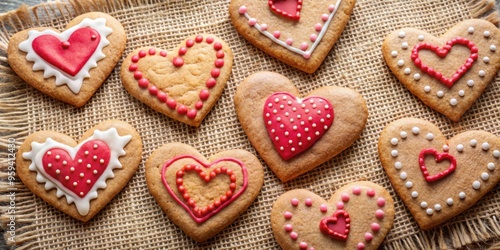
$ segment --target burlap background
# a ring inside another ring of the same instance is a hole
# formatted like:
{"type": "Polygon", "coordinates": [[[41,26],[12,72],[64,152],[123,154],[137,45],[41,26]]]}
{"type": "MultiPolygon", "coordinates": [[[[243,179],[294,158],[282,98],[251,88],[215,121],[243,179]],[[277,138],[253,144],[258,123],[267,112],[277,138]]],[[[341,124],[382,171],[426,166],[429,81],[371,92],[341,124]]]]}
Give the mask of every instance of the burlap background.
{"type": "Polygon", "coordinates": [[[289,77],[304,94],[320,86],[333,85],[355,88],[366,98],[369,110],[369,119],[361,138],[341,154],[315,169],[288,183],[281,183],[269,169],[265,167],[265,183],[257,200],[236,221],[206,243],[198,244],[191,240],[177,227],[168,220],[147,190],[143,164],[122,192],[88,223],[81,223],[56,210],[34,195],[18,180],[15,185],[16,191],[16,243],[19,249],[102,249],[279,249],[271,232],[269,216],[273,201],[285,191],[297,188],[306,188],[328,199],[335,190],[347,183],[359,180],[370,180],[387,188],[395,198],[397,210],[394,227],[382,247],[389,249],[409,249],[454,248],[481,241],[496,241],[500,236],[500,188],[496,188],[463,214],[437,229],[421,233],[408,211],[394,192],[379,162],[376,146],[381,131],[389,122],[402,117],[424,118],[435,123],[448,137],[470,129],[486,130],[500,136],[500,78],[496,79],[459,122],[455,123],[425,106],[398,82],[385,65],[380,49],[383,38],[394,29],[411,26],[439,35],[459,21],[481,15],[498,24],[498,18],[493,1],[445,0],[409,1],[383,0],[358,0],[352,16],[340,39],[317,72],[309,75],[294,69],[266,55],[244,40],[233,28],[227,12],[229,0],[210,1],[111,0],[46,3],[30,9],[24,7],[0,17],[0,126],[3,170],[0,174],[0,201],[3,205],[1,218],[3,226],[9,221],[6,172],[8,138],[15,138],[18,146],[29,133],[41,130],[55,130],[77,138],[85,131],[99,122],[110,119],[120,119],[131,123],[141,134],[144,144],[143,162],[160,145],[170,142],[183,142],[191,145],[207,156],[222,150],[241,148],[255,153],[236,117],[232,98],[239,83],[249,74],[262,70],[276,71],[289,77]],[[86,105],[78,109],[51,99],[20,81],[6,63],[5,50],[10,36],[21,29],[38,26],[51,26],[61,30],[74,16],[93,10],[108,12],[123,23],[129,40],[123,58],[134,49],[141,46],[152,46],[170,49],[187,36],[201,32],[215,34],[229,43],[235,55],[233,73],[221,98],[198,129],[191,128],[154,111],[130,96],[122,87],[119,77],[120,62],[109,78],[86,105]]]}

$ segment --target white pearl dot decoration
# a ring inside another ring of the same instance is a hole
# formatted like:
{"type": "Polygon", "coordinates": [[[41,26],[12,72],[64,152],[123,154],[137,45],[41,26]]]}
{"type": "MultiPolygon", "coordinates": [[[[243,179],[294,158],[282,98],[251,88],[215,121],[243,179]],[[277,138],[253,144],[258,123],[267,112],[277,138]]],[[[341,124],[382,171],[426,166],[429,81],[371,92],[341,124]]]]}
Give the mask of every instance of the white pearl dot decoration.
{"type": "Polygon", "coordinates": [[[397,57],[398,53],[397,51],[392,51],[391,54],[392,57],[397,57]]]}
{"type": "Polygon", "coordinates": [[[407,139],[407,132],[403,131],[401,132],[400,133],[401,138],[405,139],[406,137],[407,139]]]}
{"type": "Polygon", "coordinates": [[[465,96],[465,91],[463,90],[459,90],[458,93],[459,96],[461,97],[465,96]]]}
{"type": "Polygon", "coordinates": [[[442,149],[443,147],[443,151],[448,151],[449,150],[449,146],[447,145],[443,145],[442,149]]]}
{"type": "Polygon", "coordinates": [[[484,31],[483,35],[484,37],[489,38],[490,36],[490,32],[488,31],[484,31]]]}
{"type": "Polygon", "coordinates": [[[484,63],[489,63],[490,62],[490,58],[488,57],[484,57],[483,60],[484,63]]]}
{"type": "Polygon", "coordinates": [[[453,199],[452,198],[448,198],[446,201],[447,205],[451,206],[452,204],[453,206],[453,199]]]}
{"type": "Polygon", "coordinates": [[[474,181],[472,185],[472,187],[476,190],[478,190],[480,188],[481,184],[479,181],[474,181]]]}
{"type": "Polygon", "coordinates": [[[412,132],[414,135],[418,135],[420,133],[420,129],[417,127],[413,127],[412,130],[412,132]]]}
{"type": "Polygon", "coordinates": [[[484,171],[481,175],[481,179],[485,181],[487,181],[489,178],[489,174],[485,172],[484,171]]]}
{"type": "Polygon", "coordinates": [[[397,65],[401,67],[402,66],[404,65],[404,60],[398,60],[397,65]]]}
{"type": "Polygon", "coordinates": [[[409,181],[405,183],[406,187],[409,188],[413,187],[413,183],[410,181],[409,181]]]}
{"type": "Polygon", "coordinates": [[[418,38],[419,41],[423,41],[424,39],[424,35],[419,35],[418,38]]]}
{"type": "Polygon", "coordinates": [[[486,74],[487,73],[483,70],[480,70],[478,74],[480,77],[484,77],[486,74]]]}
{"type": "Polygon", "coordinates": [[[405,172],[401,172],[400,174],[400,178],[404,180],[407,178],[407,173],[405,172]]]}
{"type": "Polygon", "coordinates": [[[484,142],[481,147],[482,147],[482,149],[486,151],[489,150],[490,145],[488,144],[490,143],[484,142]]]}
{"type": "Polygon", "coordinates": [[[439,204],[435,204],[434,208],[436,211],[440,211],[442,208],[443,207],[439,204]]]}
{"type": "Polygon", "coordinates": [[[428,215],[432,215],[433,214],[433,210],[431,208],[427,208],[429,209],[426,209],[426,214],[428,215]]]}
{"type": "Polygon", "coordinates": [[[403,42],[402,45],[402,49],[406,49],[404,50],[408,49],[409,46],[407,42],[403,42]]]}
{"type": "Polygon", "coordinates": [[[404,74],[409,75],[411,73],[411,69],[409,68],[405,68],[404,70],[404,74]]]}
{"type": "Polygon", "coordinates": [[[456,150],[459,152],[463,152],[464,148],[465,147],[461,144],[459,144],[456,146],[456,150]]]}
{"type": "Polygon", "coordinates": [[[469,34],[473,34],[475,30],[473,27],[469,27],[467,31],[468,31],[469,34]]]}
{"type": "Polygon", "coordinates": [[[428,93],[431,91],[431,87],[429,86],[425,86],[424,89],[425,92],[428,93]]]}
{"type": "Polygon", "coordinates": [[[405,33],[404,31],[400,31],[398,35],[399,38],[404,38],[406,34],[405,33]]]}
{"type": "Polygon", "coordinates": [[[460,192],[459,194],[459,198],[463,200],[464,198],[465,200],[466,196],[465,192],[460,192]]]}
{"type": "Polygon", "coordinates": [[[398,139],[396,138],[392,138],[391,140],[391,144],[395,146],[398,144],[398,139]]]}
{"type": "Polygon", "coordinates": [[[398,151],[396,150],[392,150],[391,153],[392,158],[393,157],[397,157],[398,155],[398,151]]]}
{"type": "Polygon", "coordinates": [[[400,162],[396,162],[394,166],[395,168],[399,170],[400,169],[402,168],[402,163],[400,162]]]}
{"type": "Polygon", "coordinates": [[[427,208],[428,205],[427,202],[421,202],[420,206],[423,208],[427,208]]]}
{"type": "Polygon", "coordinates": [[[495,158],[499,158],[500,156],[500,151],[499,150],[495,150],[493,151],[493,155],[495,158]]]}
{"type": "Polygon", "coordinates": [[[426,136],[426,139],[429,140],[429,141],[434,139],[434,135],[432,133],[428,133],[426,136]]]}
{"type": "Polygon", "coordinates": [[[438,91],[437,94],[438,97],[440,98],[444,96],[444,92],[442,91],[438,91]]]}
{"type": "Polygon", "coordinates": [[[452,106],[456,106],[458,102],[457,101],[455,98],[451,98],[453,99],[450,99],[450,103],[452,106]]]}
{"type": "Polygon", "coordinates": [[[469,87],[473,87],[474,85],[474,81],[473,80],[469,80],[468,79],[467,84],[469,87]]]}
{"type": "Polygon", "coordinates": [[[487,166],[488,170],[492,171],[495,170],[495,164],[490,162],[490,163],[487,164],[487,166]]]}
{"type": "Polygon", "coordinates": [[[496,50],[496,46],[494,45],[490,45],[490,51],[495,52],[496,50]]]}
{"type": "Polygon", "coordinates": [[[421,75],[417,73],[415,74],[414,75],[414,80],[418,81],[419,80],[421,79],[421,75]]]}
{"type": "Polygon", "coordinates": [[[418,196],[418,192],[417,191],[413,191],[411,194],[411,195],[413,198],[417,198],[418,196]]]}
{"type": "Polygon", "coordinates": [[[477,144],[477,140],[473,139],[470,141],[470,145],[473,147],[475,147],[477,144]]]}

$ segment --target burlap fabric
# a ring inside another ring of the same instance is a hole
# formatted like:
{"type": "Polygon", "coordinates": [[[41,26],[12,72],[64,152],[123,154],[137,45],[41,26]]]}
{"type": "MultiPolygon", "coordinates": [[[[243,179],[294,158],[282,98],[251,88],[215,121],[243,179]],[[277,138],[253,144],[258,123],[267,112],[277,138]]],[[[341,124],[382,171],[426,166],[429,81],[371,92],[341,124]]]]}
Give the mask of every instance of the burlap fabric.
{"type": "Polygon", "coordinates": [[[382,247],[388,249],[412,249],[455,248],[484,241],[494,242],[500,238],[500,188],[496,188],[484,197],[474,206],[439,228],[426,232],[420,231],[409,212],[395,193],[379,162],[376,145],[381,131],[391,121],[405,117],[416,117],[432,121],[448,136],[472,129],[486,130],[500,136],[500,77],[493,82],[460,121],[455,123],[427,107],[400,84],[385,65],[380,49],[383,38],[390,32],[400,27],[414,27],[439,35],[459,21],[481,15],[498,25],[498,18],[493,1],[446,0],[406,1],[386,0],[382,1],[358,0],[346,29],[318,71],[310,75],[294,69],[268,56],[243,39],[232,26],[228,13],[229,0],[179,1],[142,0],[81,1],[46,3],[33,8],[24,7],[0,17],[0,126],[2,153],[1,192],[2,212],[1,218],[3,227],[10,221],[8,188],[15,188],[15,243],[6,239],[10,236],[8,226],[5,231],[6,242],[23,249],[279,249],[271,231],[270,214],[273,201],[285,191],[297,188],[306,188],[327,199],[338,188],[350,182],[364,180],[376,182],[389,190],[396,202],[396,214],[394,226],[382,247]],[[191,145],[207,156],[222,150],[237,148],[248,150],[256,154],[237,120],[233,103],[233,96],[238,85],[247,75],[262,70],[274,71],[289,77],[304,94],[320,86],[333,85],[354,88],[366,98],[369,111],[368,123],[360,138],[349,148],[339,155],[313,170],[290,182],[282,183],[266,166],[264,185],[258,198],[236,221],[206,243],[198,244],[190,239],[165,216],[146,188],[143,164],[129,183],[103,210],[88,223],[81,223],[58,211],[30,192],[18,179],[10,187],[7,176],[9,138],[19,145],[27,135],[39,130],[55,130],[77,138],[85,131],[101,121],[112,119],[121,119],[133,125],[141,134],[144,144],[143,163],[156,147],[169,142],[183,142],[191,145]],[[61,30],[73,17],[88,11],[101,11],[109,13],[123,23],[129,40],[123,58],[135,48],[143,46],[153,46],[168,49],[174,47],[187,36],[199,33],[213,33],[228,42],[235,55],[233,73],[220,99],[200,127],[196,129],[172,120],[146,106],[129,95],[122,86],[119,77],[120,62],[104,84],[83,108],[75,108],[53,100],[21,81],[7,65],[5,51],[10,36],[19,30],[37,26],[50,26],[61,30]]]}

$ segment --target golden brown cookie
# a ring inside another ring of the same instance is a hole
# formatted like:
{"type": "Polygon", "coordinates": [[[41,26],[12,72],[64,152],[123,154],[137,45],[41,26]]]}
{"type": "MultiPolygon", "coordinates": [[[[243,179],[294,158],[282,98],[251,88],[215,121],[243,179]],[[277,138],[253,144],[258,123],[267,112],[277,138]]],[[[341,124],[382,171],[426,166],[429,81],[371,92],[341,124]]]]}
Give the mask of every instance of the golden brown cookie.
{"type": "Polygon", "coordinates": [[[340,36],[349,19],[355,4],[355,0],[338,0],[334,1],[324,0],[293,0],[289,1],[267,0],[246,1],[242,0],[231,0],[229,8],[229,12],[233,25],[240,34],[251,43],[268,54],[291,66],[310,74],[316,71],[340,36]]]}
{"type": "Polygon", "coordinates": [[[379,140],[378,147],[381,162],[393,186],[414,217],[419,226],[425,230],[430,229],[457,215],[476,203],[480,198],[497,185],[500,180],[500,173],[497,167],[500,163],[500,140],[494,135],[484,131],[469,131],[458,134],[448,140],[435,125],[424,120],[412,118],[405,118],[393,122],[384,129],[379,140]]]}
{"type": "Polygon", "coordinates": [[[233,62],[232,51],[224,41],[212,35],[200,34],[185,39],[177,48],[169,52],[160,49],[149,47],[139,48],[129,54],[122,64],[121,73],[122,83],[130,94],[152,108],[174,119],[192,126],[198,127],[220,97],[230,76],[233,62]]]}
{"type": "Polygon", "coordinates": [[[393,200],[388,192],[382,187],[371,182],[364,181],[351,183],[337,190],[328,201],[309,191],[302,189],[292,190],[280,196],[274,203],[271,214],[271,222],[274,235],[279,245],[284,249],[314,249],[318,250],[337,249],[377,249],[392,227],[395,213],[393,200]]]}
{"type": "Polygon", "coordinates": [[[308,94],[303,98],[296,87],[285,76],[270,72],[259,72],[249,76],[241,83],[236,92],[234,99],[237,114],[240,122],[250,141],[255,148],[274,173],[284,182],[294,178],[301,174],[310,170],[338,154],[348,147],[359,137],[365,126],[368,114],[365,100],[360,94],[351,89],[333,86],[321,87],[308,94]]]}
{"type": "Polygon", "coordinates": [[[162,146],[153,152],[146,162],[146,181],[150,192],[154,197],[159,205],[173,223],[180,227],[188,236],[199,242],[205,241],[219,232],[234,221],[242,213],[247,209],[258,195],[263,184],[263,169],[258,159],[252,154],[243,150],[231,150],[220,152],[207,159],[195,149],[188,145],[180,143],[171,143],[162,146]]]}
{"type": "Polygon", "coordinates": [[[500,67],[500,58],[497,49],[500,45],[500,30],[488,21],[474,19],[460,22],[438,38],[426,32],[411,28],[405,28],[397,30],[387,36],[382,46],[382,52],[386,62],[390,69],[401,82],[408,89],[428,106],[456,122],[468,110],[496,75],[500,67]]]}
{"type": "Polygon", "coordinates": [[[62,33],[51,28],[35,28],[22,31],[13,35],[9,41],[7,54],[9,66],[26,82],[42,92],[56,99],[78,107],[83,106],[104,82],[119,60],[125,48],[126,36],[123,26],[117,20],[107,14],[98,12],[90,12],[77,17],[70,22],[62,33]]]}
{"type": "Polygon", "coordinates": [[[111,120],[99,124],[86,132],[78,143],[68,136],[52,131],[39,131],[28,136],[19,149],[16,156],[16,168],[17,174],[24,184],[35,194],[56,208],[79,220],[85,222],[89,220],[103,208],[115,195],[119,193],[135,173],[142,158],[142,144],[141,137],[134,128],[127,123],[116,120],[111,120]]]}

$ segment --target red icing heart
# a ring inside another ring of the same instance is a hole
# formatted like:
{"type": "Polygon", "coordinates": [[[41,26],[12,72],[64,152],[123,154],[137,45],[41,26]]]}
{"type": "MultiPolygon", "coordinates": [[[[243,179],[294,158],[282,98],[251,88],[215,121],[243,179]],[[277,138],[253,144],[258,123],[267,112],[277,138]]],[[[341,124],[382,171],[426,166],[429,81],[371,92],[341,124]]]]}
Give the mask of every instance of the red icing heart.
{"type": "Polygon", "coordinates": [[[278,14],[291,19],[294,20],[299,20],[300,18],[300,12],[302,8],[302,0],[268,0],[268,4],[272,11],[278,14]]]}
{"type": "Polygon", "coordinates": [[[458,37],[446,42],[446,45],[441,48],[440,49],[437,45],[433,45],[428,43],[420,43],[415,46],[412,51],[411,58],[416,66],[425,73],[426,73],[430,76],[435,78],[449,88],[469,70],[478,57],[478,49],[473,42],[464,38],[458,37]],[[462,45],[469,48],[470,52],[470,55],[462,66],[453,74],[451,78],[447,78],[442,75],[442,73],[436,71],[432,68],[422,62],[418,54],[420,50],[429,50],[433,52],[441,58],[445,58],[451,49],[455,45],[462,45]]]}
{"type": "Polygon", "coordinates": [[[341,210],[336,210],[331,217],[327,217],[321,220],[319,227],[322,233],[332,238],[339,240],[346,241],[349,233],[350,225],[350,218],[348,212],[341,210]]]}
{"type": "Polygon", "coordinates": [[[34,51],[44,60],[68,74],[75,77],[96,50],[100,41],[100,36],[98,32],[90,27],[76,29],[71,35],[67,41],[60,41],[60,39],[52,35],[42,35],[33,40],[32,45],[34,51]]]}
{"type": "Polygon", "coordinates": [[[456,161],[455,157],[447,153],[439,153],[434,149],[424,149],[420,152],[419,157],[419,162],[420,168],[427,182],[433,182],[443,178],[455,171],[456,167],[456,161]],[[438,163],[444,160],[446,160],[450,161],[450,166],[445,170],[437,174],[430,176],[426,166],[425,165],[425,157],[428,155],[432,155],[435,159],[436,163],[438,163]]]}
{"type": "Polygon", "coordinates": [[[77,152],[74,159],[70,155],[65,149],[57,148],[49,149],[43,156],[42,161],[42,165],[46,173],[61,184],[66,188],[80,197],[85,197],[105,170],[110,160],[110,150],[108,146],[105,142],[98,140],[92,140],[83,144],[77,152]]]}
{"type": "Polygon", "coordinates": [[[264,119],[268,133],[277,151],[284,160],[288,160],[312,146],[318,140],[323,136],[332,125],[334,118],[334,112],[333,107],[329,101],[320,97],[310,97],[300,100],[288,93],[279,92],[269,96],[265,103],[263,113],[264,119]]]}

